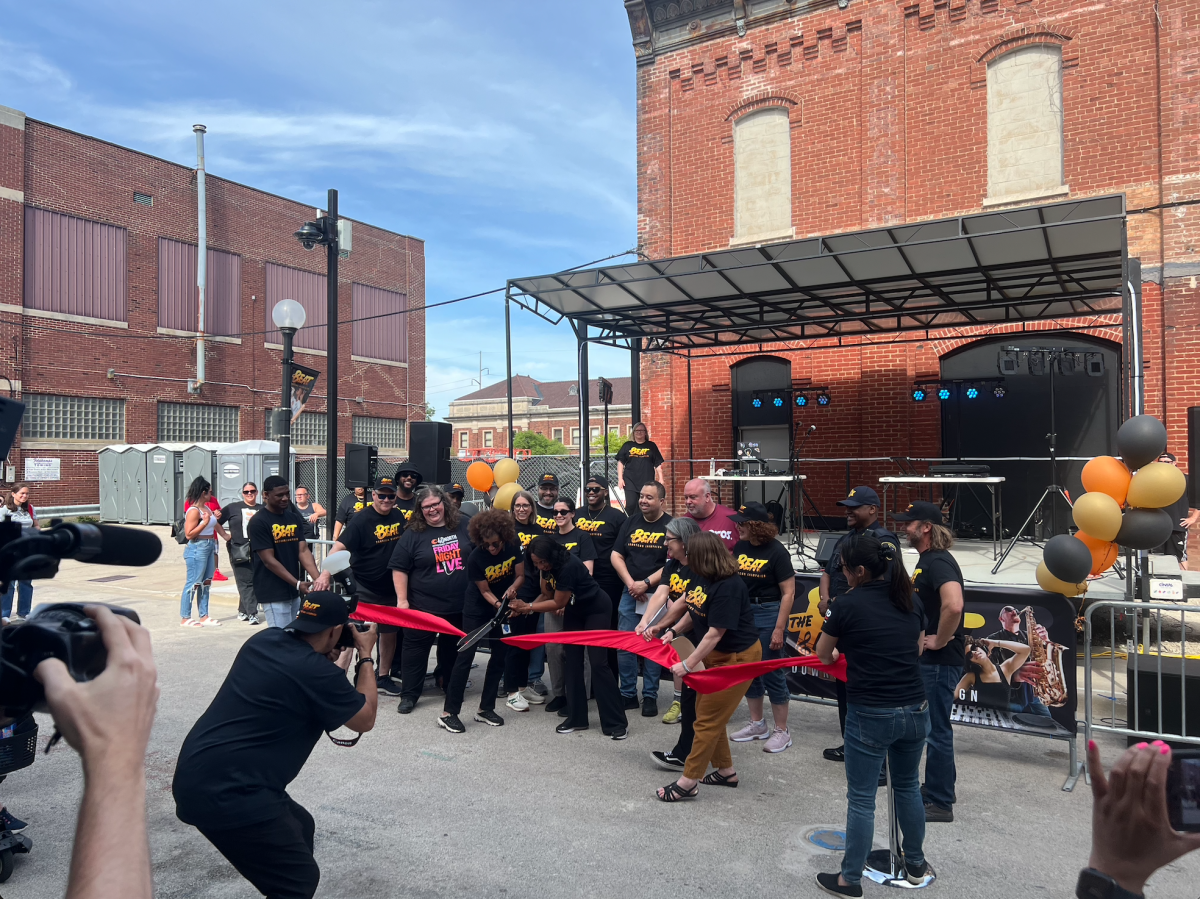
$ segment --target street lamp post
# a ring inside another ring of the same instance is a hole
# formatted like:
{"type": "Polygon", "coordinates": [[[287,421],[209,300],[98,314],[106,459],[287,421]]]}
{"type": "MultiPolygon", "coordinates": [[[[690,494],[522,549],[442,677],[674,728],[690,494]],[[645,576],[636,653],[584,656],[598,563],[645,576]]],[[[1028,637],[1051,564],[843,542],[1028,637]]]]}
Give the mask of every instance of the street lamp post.
{"type": "Polygon", "coordinates": [[[276,434],[280,449],[279,458],[279,474],[290,480],[290,437],[292,413],[290,400],[292,388],[293,339],[296,332],[305,325],[306,314],[302,305],[293,299],[284,299],[275,305],[272,311],[272,320],[281,333],[283,350],[281,405],[276,415],[276,434]]]}

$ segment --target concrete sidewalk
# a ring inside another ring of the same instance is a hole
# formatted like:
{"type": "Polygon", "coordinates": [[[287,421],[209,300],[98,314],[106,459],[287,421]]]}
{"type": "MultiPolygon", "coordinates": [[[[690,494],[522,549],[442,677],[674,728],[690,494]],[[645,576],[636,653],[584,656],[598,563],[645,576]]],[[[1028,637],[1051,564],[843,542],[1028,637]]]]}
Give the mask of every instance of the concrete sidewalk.
{"type": "MultiPolygon", "coordinates": [[[[633,713],[630,739],[618,744],[601,736],[593,709],[593,729],[564,737],[553,733],[559,719],[535,707],[522,715],[502,710],[507,726],[492,728],[470,721],[482,679],[478,677],[465,705],[466,734],[452,736],[434,725],[442,695],[426,695],[411,716],[399,717],[395,700],[382,701],[378,726],[351,750],[321,740],[290,792],[317,820],[316,854],[323,871],[320,897],[652,897],[777,895],[815,897],[814,872],[836,870],[840,857],[806,841],[814,828],[845,828],[843,766],[821,760],[820,749],[839,744],[836,710],[797,702],[790,709],[794,747],[781,755],[766,755],[758,743],[733,746],[742,786],[736,790],[709,787],[693,802],[666,806],[652,792],[674,778],[653,766],[649,752],[672,746],[677,730],[633,713]]],[[[135,608],[153,634],[162,692],[148,759],[148,816],[158,897],[254,897],[256,893],[195,830],[176,820],[169,787],[181,741],[218,689],[240,644],[257,630],[237,621],[234,584],[214,587],[213,613],[225,619],[220,628],[179,628],[179,593],[185,580],[180,548],[160,527],[165,555],[152,569],[122,569],[66,563],[57,579],[36,584],[35,602],[90,599],[135,608]],[[110,575],[129,575],[125,581],[95,582],[110,575]]],[[[940,876],[930,893],[949,897],[1070,896],[1089,851],[1091,798],[1086,783],[1065,794],[1066,752],[1061,743],[962,728],[956,732],[959,770],[956,823],[928,826],[926,853],[940,876]]],[[[0,799],[29,824],[33,853],[17,857],[13,876],[0,892],[23,899],[48,899],[64,895],[81,776],[75,752],[62,745],[0,784],[0,799]]],[[[1158,872],[1147,891],[1150,896],[1194,899],[1200,879],[1200,854],[1158,872]]],[[[1114,760],[1122,747],[1114,740],[1105,744],[1106,762],[1114,760]]],[[[40,716],[42,746],[53,729],[48,717],[40,716]]],[[[884,845],[886,820],[877,819],[877,845],[884,845]]],[[[866,894],[884,896],[884,889],[868,883],[866,894]]],[[[746,721],[744,704],[730,729],[746,721]]]]}

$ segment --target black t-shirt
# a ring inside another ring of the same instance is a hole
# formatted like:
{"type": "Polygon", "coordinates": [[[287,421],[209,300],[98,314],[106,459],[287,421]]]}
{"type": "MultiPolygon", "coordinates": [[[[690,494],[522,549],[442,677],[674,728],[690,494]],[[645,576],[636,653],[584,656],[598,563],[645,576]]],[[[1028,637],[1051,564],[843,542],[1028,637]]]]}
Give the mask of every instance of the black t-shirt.
{"type": "Polygon", "coordinates": [[[405,529],[405,520],[402,513],[394,509],[385,516],[376,511],[373,505],[368,505],[360,512],[355,514],[339,535],[339,540],[351,553],[351,568],[357,582],[371,592],[386,598],[395,598],[394,583],[389,565],[393,552],[405,529]]]}
{"type": "Polygon", "coordinates": [[[594,577],[601,583],[619,581],[611,565],[611,554],[621,527],[628,518],[625,514],[605,503],[603,508],[594,512],[586,508],[580,508],[576,516],[575,525],[590,536],[595,546],[596,558],[594,569],[594,577]]]}
{"type": "Polygon", "coordinates": [[[504,545],[499,555],[494,555],[484,547],[475,548],[468,557],[467,570],[469,581],[465,595],[464,615],[474,617],[490,617],[497,611],[483,596],[476,583],[480,581],[486,581],[492,594],[498,599],[502,599],[504,592],[510,588],[515,579],[515,567],[523,561],[522,551],[518,543],[504,545]]]}
{"type": "Polygon", "coordinates": [[[725,632],[715,647],[717,651],[731,653],[744,651],[759,640],[747,588],[741,577],[731,576],[711,584],[693,573],[693,583],[686,595],[687,608],[692,622],[691,638],[694,645],[699,645],[710,628],[724,628],[725,632]]]}
{"type": "Polygon", "coordinates": [[[889,597],[889,584],[886,579],[870,581],[842,594],[830,607],[822,632],[838,639],[837,648],[847,659],[847,698],[849,702],[872,707],[893,708],[919,703],[925,699],[918,652],[918,639],[922,629],[919,609],[906,613],[897,608],[889,597]]]}
{"type": "Polygon", "coordinates": [[[1171,517],[1173,532],[1181,534],[1186,530],[1181,523],[1183,519],[1187,518],[1190,511],[1190,504],[1186,491],[1178,500],[1165,508],[1165,510],[1171,517]]]}
{"type": "Polygon", "coordinates": [[[452,531],[445,527],[427,528],[423,531],[406,530],[397,544],[389,564],[390,569],[403,571],[408,574],[408,601],[412,608],[437,615],[461,613],[468,581],[465,563],[473,548],[468,536],[465,524],[460,524],[458,531],[452,531]]]}
{"type": "Polygon", "coordinates": [[[567,534],[562,534],[557,531],[551,535],[552,539],[565,548],[572,554],[584,562],[590,561],[595,562],[597,554],[593,540],[587,533],[576,527],[567,534]]]}
{"type": "Polygon", "coordinates": [[[217,517],[218,523],[225,527],[229,534],[233,545],[243,545],[249,542],[248,534],[246,529],[251,518],[264,507],[260,505],[250,505],[240,500],[229,504],[222,508],[217,517]]]}
{"type": "Polygon", "coordinates": [[[308,520],[315,510],[311,501],[307,508],[302,508],[293,501],[293,507],[304,520],[305,524],[304,535],[306,540],[310,540],[319,539],[318,525],[308,520]]]}
{"type": "Polygon", "coordinates": [[[530,543],[537,537],[546,534],[540,525],[536,523],[536,519],[531,519],[530,523],[525,525],[515,522],[518,539],[522,549],[527,549],[530,543]]]}
{"type": "Polygon", "coordinates": [[[370,501],[366,494],[361,498],[352,492],[339,502],[335,518],[335,521],[342,522],[344,526],[355,514],[363,509],[370,501]]]}
{"type": "Polygon", "coordinates": [[[278,627],[258,632],[243,644],[214,700],[193,727],[182,745],[174,777],[173,792],[180,821],[202,828],[225,829],[255,825],[274,819],[285,808],[287,786],[297,777],[322,733],[342,727],[364,707],[365,697],[354,689],[344,672],[299,637],[278,627]]]}
{"type": "Polygon", "coordinates": [[[397,511],[401,512],[406,522],[411,521],[414,512],[416,508],[416,501],[415,496],[407,499],[402,499],[398,494],[394,507],[397,511]]]}
{"type": "Polygon", "coordinates": [[[251,518],[247,529],[252,551],[252,578],[257,601],[263,604],[292,601],[299,595],[294,582],[288,583],[266,567],[258,553],[263,550],[273,550],[277,561],[299,581],[301,577],[299,544],[303,541],[304,520],[290,504],[282,514],[276,514],[263,507],[251,518]]]}
{"type": "Polygon", "coordinates": [[[668,559],[663,567],[662,581],[668,588],[668,602],[675,602],[688,591],[694,578],[693,572],[687,566],[674,559],[668,559]]]}
{"type": "MultiPolygon", "coordinates": [[[[900,543],[896,535],[886,529],[878,519],[862,531],[850,531],[841,538],[836,545],[832,556],[825,570],[830,576],[829,597],[834,599],[851,589],[841,569],[841,552],[843,547],[852,536],[869,531],[873,532],[882,543],[890,542],[896,553],[900,553],[900,543]]],[[[885,574],[885,579],[890,577],[890,564],[885,574]]]]}
{"type": "Polygon", "coordinates": [[[732,553],[738,565],[739,574],[746,584],[752,604],[759,604],[779,602],[782,596],[780,584],[796,578],[788,550],[778,541],[773,539],[760,546],[755,546],[748,540],[741,540],[734,546],[732,553]]]}
{"type": "Polygon", "coordinates": [[[542,573],[542,578],[550,585],[551,591],[564,590],[573,594],[571,601],[576,613],[585,613],[598,598],[608,599],[581,561],[573,555],[568,557],[562,568],[557,575],[550,573],[542,573]]]}
{"type": "Polygon", "coordinates": [[[644,517],[640,512],[628,518],[619,531],[613,550],[623,556],[629,576],[635,581],[645,579],[662,568],[666,558],[666,526],[673,518],[664,512],[654,523],[647,523],[644,517]]]}
{"type": "Polygon", "coordinates": [[[638,493],[646,484],[655,480],[655,469],[663,463],[664,459],[657,445],[652,440],[640,445],[629,439],[621,447],[616,456],[617,461],[624,465],[623,478],[626,490],[638,493]]]}
{"type": "MultiPolygon", "coordinates": [[[[941,611],[940,587],[949,582],[957,582],[961,587],[964,582],[960,567],[949,551],[931,549],[920,556],[913,575],[914,587],[921,601],[926,617],[925,628],[928,635],[937,634],[941,611]]],[[[965,632],[960,615],[960,621],[951,640],[941,650],[925,650],[921,657],[922,664],[947,665],[962,668],[965,661],[965,632]]]]}
{"type": "Polygon", "coordinates": [[[541,533],[551,535],[557,533],[557,524],[554,514],[553,507],[545,507],[539,503],[535,503],[534,514],[534,520],[541,529],[541,533]]]}

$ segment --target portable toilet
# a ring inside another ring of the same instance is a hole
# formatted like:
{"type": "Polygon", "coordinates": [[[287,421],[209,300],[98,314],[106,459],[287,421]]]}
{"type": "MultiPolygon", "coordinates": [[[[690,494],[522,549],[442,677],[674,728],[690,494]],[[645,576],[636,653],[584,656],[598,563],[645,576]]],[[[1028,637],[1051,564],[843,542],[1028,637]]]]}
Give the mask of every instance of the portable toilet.
{"type": "Polygon", "coordinates": [[[150,446],[146,452],[147,509],[147,524],[169,524],[183,516],[183,506],[186,489],[183,484],[184,471],[183,453],[192,445],[184,443],[166,443],[150,446]]]}
{"type": "Polygon", "coordinates": [[[153,444],[133,444],[119,456],[121,473],[120,482],[123,504],[121,522],[126,523],[147,524],[147,499],[148,495],[146,474],[147,452],[153,444]]]}
{"type": "MultiPolygon", "coordinates": [[[[216,460],[217,451],[229,445],[215,442],[190,443],[183,451],[183,467],[182,490],[185,497],[188,488],[197,476],[202,476],[214,486],[214,492],[217,481],[216,460]]],[[[182,516],[182,501],[178,507],[182,516]]]]}
{"type": "MultiPolygon", "coordinates": [[[[261,490],[265,478],[279,473],[279,445],[277,441],[247,440],[236,443],[223,445],[216,455],[217,477],[215,483],[217,501],[223,506],[241,499],[241,488],[246,481],[253,481],[261,490]]],[[[294,481],[295,451],[293,447],[290,453],[292,462],[287,475],[289,482],[294,481]]]]}
{"type": "Polygon", "coordinates": [[[109,445],[98,452],[100,520],[104,522],[124,522],[124,492],[122,488],[123,469],[122,464],[123,456],[133,448],[127,444],[109,445]]]}

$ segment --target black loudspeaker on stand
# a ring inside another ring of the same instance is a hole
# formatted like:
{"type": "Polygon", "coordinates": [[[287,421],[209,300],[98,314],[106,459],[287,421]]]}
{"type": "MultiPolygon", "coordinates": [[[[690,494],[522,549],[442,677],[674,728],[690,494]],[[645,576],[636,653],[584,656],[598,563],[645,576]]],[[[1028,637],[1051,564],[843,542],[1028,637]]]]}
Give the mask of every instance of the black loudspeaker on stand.
{"type": "Polygon", "coordinates": [[[409,463],[420,471],[425,483],[441,485],[450,482],[451,476],[450,455],[453,427],[448,422],[414,421],[409,425],[409,463]]]}
{"type": "Polygon", "coordinates": [[[348,443],[345,447],[345,487],[351,489],[358,487],[370,488],[374,485],[377,474],[377,448],[369,445],[348,443]]]}

